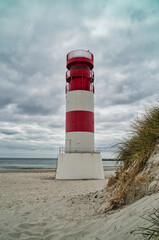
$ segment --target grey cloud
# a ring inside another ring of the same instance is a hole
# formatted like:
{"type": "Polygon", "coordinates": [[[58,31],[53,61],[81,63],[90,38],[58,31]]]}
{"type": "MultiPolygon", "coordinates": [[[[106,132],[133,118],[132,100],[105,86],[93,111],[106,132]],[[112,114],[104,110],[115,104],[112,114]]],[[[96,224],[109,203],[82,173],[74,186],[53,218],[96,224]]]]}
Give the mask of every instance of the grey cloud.
{"type": "Polygon", "coordinates": [[[8,65],[13,66],[11,58],[12,55],[10,54],[1,52],[0,55],[0,62],[2,62],[8,65]]]}
{"type": "Polygon", "coordinates": [[[57,124],[50,124],[49,127],[55,129],[64,127],[64,125],[59,123],[55,123],[57,124]]]}
{"type": "Polygon", "coordinates": [[[19,134],[19,132],[15,130],[4,129],[0,129],[0,131],[2,134],[9,135],[14,135],[19,134]]]}
{"type": "Polygon", "coordinates": [[[17,129],[18,134],[3,133],[1,148],[19,151],[19,155],[26,150],[26,152],[47,151],[56,155],[58,146],[64,145],[65,111],[65,96],[64,92],[65,84],[65,58],[67,53],[74,49],[89,49],[95,54],[95,83],[96,93],[95,97],[96,129],[96,144],[102,146],[103,151],[120,136],[122,136],[125,130],[137,112],[147,99],[152,98],[159,90],[158,72],[159,66],[159,58],[158,41],[159,35],[158,26],[159,22],[158,15],[158,4],[154,1],[126,1],[119,4],[117,0],[107,1],[84,0],[76,2],[72,0],[64,1],[20,1],[4,1],[1,6],[0,19],[1,34],[0,39],[0,71],[1,75],[0,84],[0,116],[1,128],[4,133],[7,125],[9,129],[17,129]]]}
{"type": "Polygon", "coordinates": [[[29,102],[25,102],[27,103],[19,103],[17,106],[19,109],[21,113],[32,115],[46,115],[50,114],[51,110],[51,109],[48,108],[37,103],[31,102],[33,103],[29,102]]]}
{"type": "Polygon", "coordinates": [[[3,108],[9,104],[12,103],[12,99],[9,97],[4,97],[0,96],[0,108],[3,108]]]}
{"type": "Polygon", "coordinates": [[[62,105],[62,100],[58,92],[54,93],[51,90],[49,94],[49,88],[45,94],[38,92],[35,94],[33,94],[29,97],[25,96],[25,99],[18,102],[17,107],[17,108],[20,112],[21,113],[32,115],[49,115],[53,113],[56,114],[56,113],[59,109],[60,105],[60,102],[62,105]]]}
{"type": "Polygon", "coordinates": [[[6,141],[5,142],[1,143],[3,142],[0,142],[2,148],[3,147],[5,149],[13,149],[11,150],[16,149],[31,150],[31,151],[34,150],[46,150],[44,149],[49,150],[53,150],[57,148],[54,146],[48,146],[48,144],[44,145],[46,144],[40,143],[42,144],[38,143],[39,144],[35,143],[31,143],[19,142],[20,141],[16,142],[16,140],[14,143],[10,143],[6,141]]]}
{"type": "Polygon", "coordinates": [[[146,12],[142,9],[134,9],[129,11],[132,12],[130,14],[130,18],[134,21],[140,21],[138,22],[144,21],[147,17],[147,16],[146,12]]]}

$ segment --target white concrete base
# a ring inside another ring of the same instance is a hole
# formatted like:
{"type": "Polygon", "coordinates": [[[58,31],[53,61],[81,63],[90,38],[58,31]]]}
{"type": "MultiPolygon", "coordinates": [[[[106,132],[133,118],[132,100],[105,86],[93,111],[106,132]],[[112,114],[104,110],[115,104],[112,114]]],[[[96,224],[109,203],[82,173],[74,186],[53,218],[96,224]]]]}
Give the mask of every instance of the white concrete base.
{"type": "Polygon", "coordinates": [[[101,155],[100,153],[61,153],[58,158],[58,162],[56,175],[56,179],[104,179],[104,174],[101,155]]]}

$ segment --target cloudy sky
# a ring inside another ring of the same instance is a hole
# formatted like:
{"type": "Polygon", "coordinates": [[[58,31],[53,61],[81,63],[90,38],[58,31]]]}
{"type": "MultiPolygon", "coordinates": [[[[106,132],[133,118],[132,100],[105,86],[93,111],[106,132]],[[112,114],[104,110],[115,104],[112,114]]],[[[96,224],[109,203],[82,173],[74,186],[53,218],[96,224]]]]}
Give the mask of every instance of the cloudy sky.
{"type": "Polygon", "coordinates": [[[159,0],[153,0],[79,0],[58,0],[0,0],[0,7],[0,157],[57,157],[59,146],[64,146],[65,122],[65,76],[66,66],[65,59],[68,52],[75,49],[88,49],[95,55],[95,85],[96,91],[95,98],[96,146],[102,146],[102,157],[111,157],[111,151],[110,146],[124,136],[134,118],[138,117],[143,110],[145,104],[152,104],[158,96],[159,86],[159,0]]]}

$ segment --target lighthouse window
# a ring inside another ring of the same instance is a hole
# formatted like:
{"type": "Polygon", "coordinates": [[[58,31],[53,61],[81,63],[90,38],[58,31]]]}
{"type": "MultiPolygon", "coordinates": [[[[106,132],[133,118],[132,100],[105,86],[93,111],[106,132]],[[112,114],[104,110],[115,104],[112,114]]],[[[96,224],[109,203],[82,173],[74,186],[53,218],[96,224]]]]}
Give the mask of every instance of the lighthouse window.
{"type": "Polygon", "coordinates": [[[90,70],[88,66],[82,65],[74,65],[76,66],[72,66],[71,69],[71,70],[76,69],[83,69],[90,70]]]}

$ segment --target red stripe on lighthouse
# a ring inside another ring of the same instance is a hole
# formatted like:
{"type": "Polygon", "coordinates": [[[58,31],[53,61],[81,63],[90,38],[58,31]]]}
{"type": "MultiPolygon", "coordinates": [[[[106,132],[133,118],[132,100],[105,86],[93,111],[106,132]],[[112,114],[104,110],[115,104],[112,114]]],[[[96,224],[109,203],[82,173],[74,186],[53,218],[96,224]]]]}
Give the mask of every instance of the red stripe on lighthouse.
{"type": "Polygon", "coordinates": [[[71,112],[66,112],[66,132],[93,132],[94,134],[94,112],[86,111],[69,111],[71,112]]]}

